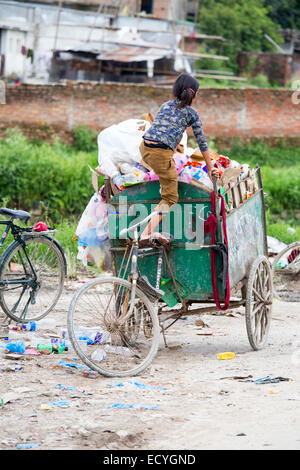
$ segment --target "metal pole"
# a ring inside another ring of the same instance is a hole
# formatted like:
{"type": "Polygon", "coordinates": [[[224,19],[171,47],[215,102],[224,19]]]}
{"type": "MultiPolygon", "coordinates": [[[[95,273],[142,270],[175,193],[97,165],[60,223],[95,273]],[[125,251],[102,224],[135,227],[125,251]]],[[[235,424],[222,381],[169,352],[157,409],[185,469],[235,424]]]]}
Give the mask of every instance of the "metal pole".
{"type": "Polygon", "coordinates": [[[58,12],[57,18],[56,31],[55,35],[54,46],[53,51],[56,51],[57,41],[59,25],[60,16],[63,2],[61,0],[59,1],[58,12]]]}

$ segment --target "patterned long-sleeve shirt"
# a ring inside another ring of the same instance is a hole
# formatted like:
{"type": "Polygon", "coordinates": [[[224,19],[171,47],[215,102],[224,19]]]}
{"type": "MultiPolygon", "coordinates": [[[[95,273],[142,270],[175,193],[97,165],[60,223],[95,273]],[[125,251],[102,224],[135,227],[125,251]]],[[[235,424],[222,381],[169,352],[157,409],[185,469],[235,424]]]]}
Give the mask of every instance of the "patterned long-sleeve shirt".
{"type": "Polygon", "coordinates": [[[180,101],[176,99],[166,102],[160,107],[150,128],[146,132],[143,137],[145,139],[166,144],[168,146],[175,151],[176,147],[181,139],[183,134],[187,127],[192,127],[194,135],[201,151],[206,151],[208,147],[205,136],[203,132],[202,123],[197,111],[190,106],[186,106],[182,108],[177,108],[176,105],[180,101]]]}

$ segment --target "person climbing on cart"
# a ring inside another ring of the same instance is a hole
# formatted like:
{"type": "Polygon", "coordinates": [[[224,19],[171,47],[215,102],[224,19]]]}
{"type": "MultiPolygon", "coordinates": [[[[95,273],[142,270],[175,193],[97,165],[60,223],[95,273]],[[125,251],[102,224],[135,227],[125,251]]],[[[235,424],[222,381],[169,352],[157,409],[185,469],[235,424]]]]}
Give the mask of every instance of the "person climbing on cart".
{"type": "Polygon", "coordinates": [[[142,158],[141,163],[147,167],[154,170],[158,177],[161,187],[161,200],[154,210],[156,212],[160,212],[152,217],[141,235],[140,244],[147,244],[151,238],[155,237],[160,243],[165,244],[169,243],[168,238],[161,233],[153,232],[163,217],[178,200],[178,177],[173,156],[177,146],[181,140],[184,133],[187,127],[192,127],[194,135],[206,163],[208,175],[212,181],[212,175],[219,177],[218,170],[212,166],[210,155],[203,129],[201,120],[197,112],[192,106],[196,99],[199,87],[198,81],[193,77],[186,73],[182,73],[176,80],[173,87],[173,91],[174,99],[163,103],[156,115],[151,126],[143,136],[143,141],[140,146],[140,150],[142,158]]]}

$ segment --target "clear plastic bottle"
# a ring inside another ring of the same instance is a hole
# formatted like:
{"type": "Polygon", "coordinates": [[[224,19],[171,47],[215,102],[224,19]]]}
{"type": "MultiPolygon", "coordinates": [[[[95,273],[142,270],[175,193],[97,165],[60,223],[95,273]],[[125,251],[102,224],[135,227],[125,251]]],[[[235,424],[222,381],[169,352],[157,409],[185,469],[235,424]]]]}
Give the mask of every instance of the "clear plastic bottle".
{"type": "Polygon", "coordinates": [[[104,349],[98,348],[91,354],[91,359],[97,361],[97,362],[101,362],[106,356],[106,351],[105,353],[104,349]]]}
{"type": "Polygon", "coordinates": [[[53,318],[43,318],[37,322],[37,329],[40,330],[48,329],[52,329],[56,328],[56,320],[53,318]]]}

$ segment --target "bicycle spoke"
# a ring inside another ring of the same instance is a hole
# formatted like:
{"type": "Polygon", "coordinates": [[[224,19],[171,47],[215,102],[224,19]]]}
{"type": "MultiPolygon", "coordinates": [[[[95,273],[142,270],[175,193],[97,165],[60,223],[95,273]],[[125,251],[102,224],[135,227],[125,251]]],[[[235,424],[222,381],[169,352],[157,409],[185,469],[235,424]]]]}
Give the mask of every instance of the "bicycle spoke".
{"type": "Polygon", "coordinates": [[[94,281],[85,286],[75,295],[70,307],[68,317],[68,331],[74,347],[80,358],[90,367],[105,375],[116,376],[134,375],[135,371],[141,370],[156,353],[159,335],[159,326],[152,307],[147,298],[136,291],[133,297],[132,292],[132,284],[122,279],[118,280],[102,279],[94,281]],[[79,335],[83,332],[89,333],[90,329],[103,335],[100,344],[88,344],[86,350],[82,350],[79,340],[79,335]],[[145,315],[150,317],[153,333],[149,338],[144,335],[143,326],[143,319],[145,315]],[[96,360],[98,351],[100,359],[96,360]],[[132,313],[126,318],[129,312],[132,313]],[[123,323],[119,320],[123,319],[123,323]]]}

